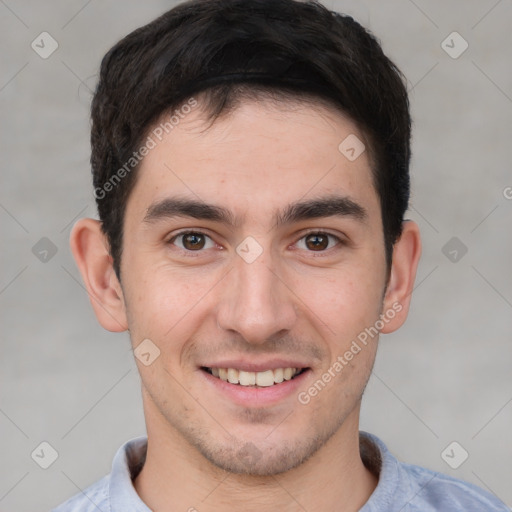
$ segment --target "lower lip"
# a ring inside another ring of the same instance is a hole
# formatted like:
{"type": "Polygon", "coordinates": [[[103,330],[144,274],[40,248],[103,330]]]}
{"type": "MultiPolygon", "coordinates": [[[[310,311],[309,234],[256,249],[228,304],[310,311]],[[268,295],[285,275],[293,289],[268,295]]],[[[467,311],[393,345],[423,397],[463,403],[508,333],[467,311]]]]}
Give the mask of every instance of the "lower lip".
{"type": "Polygon", "coordinates": [[[307,369],[293,379],[266,387],[250,387],[237,384],[232,384],[214,376],[204,370],[199,369],[200,374],[205,378],[207,383],[212,386],[219,392],[226,396],[233,402],[239,405],[257,407],[270,406],[278,403],[291,395],[297,395],[298,389],[308,376],[311,370],[307,369]]]}

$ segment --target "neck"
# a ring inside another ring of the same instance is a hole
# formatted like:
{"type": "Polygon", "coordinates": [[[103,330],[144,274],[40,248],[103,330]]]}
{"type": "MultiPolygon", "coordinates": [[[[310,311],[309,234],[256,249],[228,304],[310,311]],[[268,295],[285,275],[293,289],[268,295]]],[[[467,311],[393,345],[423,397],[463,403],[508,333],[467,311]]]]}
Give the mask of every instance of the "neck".
{"type": "Polygon", "coordinates": [[[278,510],[285,512],[336,510],[346,512],[358,511],[366,502],[377,485],[378,479],[362,463],[359,447],[359,407],[357,407],[346,420],[336,434],[308,460],[292,470],[273,476],[254,476],[229,473],[213,465],[175,431],[169,431],[169,425],[148,422],[148,447],[145,465],[135,480],[134,486],[141,499],[155,512],[182,510],[202,512],[218,511],[271,512],[278,510]]]}

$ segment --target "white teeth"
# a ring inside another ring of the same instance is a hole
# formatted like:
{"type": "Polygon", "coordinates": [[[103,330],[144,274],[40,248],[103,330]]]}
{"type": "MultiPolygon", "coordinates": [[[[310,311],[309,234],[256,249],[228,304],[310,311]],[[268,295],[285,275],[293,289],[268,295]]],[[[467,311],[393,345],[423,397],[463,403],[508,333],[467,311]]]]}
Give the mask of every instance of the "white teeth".
{"type": "Polygon", "coordinates": [[[274,381],[275,383],[279,383],[283,382],[284,378],[284,370],[281,368],[274,370],[274,381]]]}
{"type": "Polygon", "coordinates": [[[293,376],[295,372],[295,369],[293,368],[286,368],[285,367],[283,377],[284,375],[284,380],[290,380],[293,376]]]}
{"type": "Polygon", "coordinates": [[[265,387],[274,385],[274,372],[271,370],[266,370],[268,371],[260,372],[256,373],[256,384],[259,386],[265,387]]]}
{"type": "Polygon", "coordinates": [[[255,372],[251,372],[241,371],[239,373],[239,378],[240,384],[245,386],[254,385],[256,384],[256,376],[255,372]]]}
{"type": "Polygon", "coordinates": [[[212,375],[232,384],[239,384],[243,386],[254,386],[267,387],[281,383],[285,380],[290,380],[302,370],[299,368],[289,368],[280,368],[273,370],[268,370],[260,372],[251,372],[229,368],[211,368],[212,375]]]}
{"type": "Polygon", "coordinates": [[[227,370],[227,376],[228,382],[232,383],[233,384],[238,384],[239,382],[239,374],[238,370],[230,368],[228,369],[227,370]]]}

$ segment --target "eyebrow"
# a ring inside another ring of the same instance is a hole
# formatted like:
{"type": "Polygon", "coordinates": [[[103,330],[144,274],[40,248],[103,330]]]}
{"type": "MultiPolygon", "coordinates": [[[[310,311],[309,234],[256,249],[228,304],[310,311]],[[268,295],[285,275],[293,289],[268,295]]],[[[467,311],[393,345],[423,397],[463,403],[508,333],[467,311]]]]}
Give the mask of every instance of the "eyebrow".
{"type": "MultiPolygon", "coordinates": [[[[324,197],[292,203],[274,214],[274,227],[311,219],[329,217],[348,217],[363,222],[369,217],[365,208],[348,197],[335,195],[324,197]]],[[[171,219],[177,217],[187,217],[200,220],[208,220],[225,224],[231,227],[239,227],[243,219],[234,216],[231,211],[223,207],[188,198],[170,197],[154,203],[148,209],[142,222],[151,223],[166,219],[171,219]]]]}
{"type": "Polygon", "coordinates": [[[287,206],[282,213],[278,212],[275,216],[275,227],[282,225],[289,224],[305,220],[318,218],[338,216],[339,217],[349,217],[362,222],[367,219],[368,214],[365,208],[348,197],[334,195],[325,197],[293,203],[287,206]]]}

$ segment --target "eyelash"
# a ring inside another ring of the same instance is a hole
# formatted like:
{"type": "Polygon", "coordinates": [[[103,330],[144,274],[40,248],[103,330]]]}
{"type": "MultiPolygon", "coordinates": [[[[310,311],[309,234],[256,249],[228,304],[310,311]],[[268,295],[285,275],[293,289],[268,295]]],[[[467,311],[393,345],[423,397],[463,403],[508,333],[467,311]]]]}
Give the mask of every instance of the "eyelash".
{"type": "MultiPolygon", "coordinates": [[[[313,229],[305,233],[298,239],[296,243],[302,240],[308,236],[313,234],[318,235],[322,235],[327,236],[335,240],[335,245],[329,248],[322,251],[307,251],[313,253],[324,254],[328,252],[335,247],[345,245],[345,241],[338,236],[328,232],[320,230],[315,230],[313,229]]],[[[200,234],[208,238],[213,241],[212,237],[205,232],[199,229],[194,230],[188,230],[182,231],[172,236],[167,243],[174,246],[173,242],[180,237],[191,234],[200,234]]],[[[184,253],[191,257],[196,257],[200,255],[205,250],[203,249],[195,251],[184,249],[178,247],[179,250],[184,253]],[[194,253],[199,253],[195,256],[194,253]]]]}

